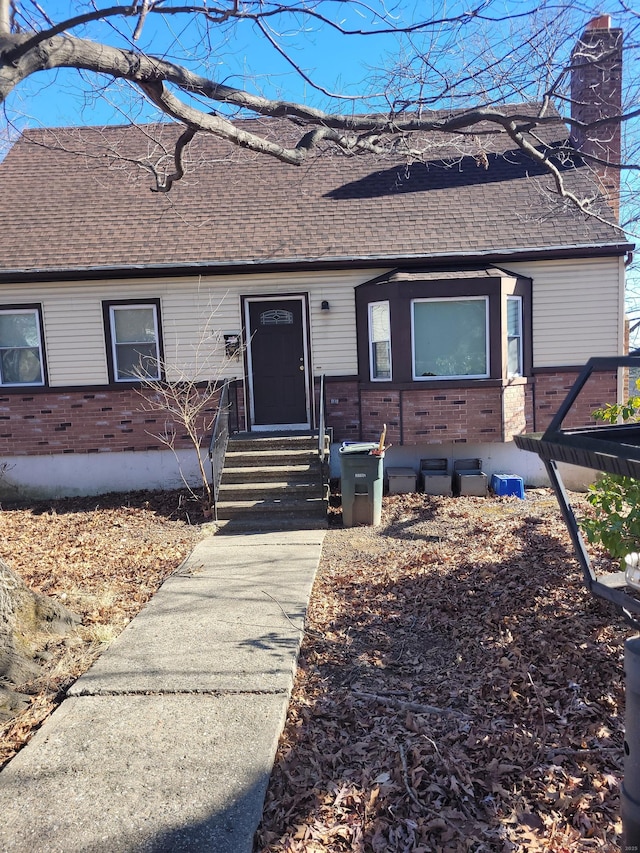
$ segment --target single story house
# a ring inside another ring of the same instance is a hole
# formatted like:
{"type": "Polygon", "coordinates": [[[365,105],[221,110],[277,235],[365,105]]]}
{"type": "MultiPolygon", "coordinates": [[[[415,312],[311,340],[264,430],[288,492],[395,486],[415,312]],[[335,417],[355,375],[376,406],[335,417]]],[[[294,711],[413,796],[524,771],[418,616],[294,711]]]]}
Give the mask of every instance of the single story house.
{"type": "MultiPolygon", "coordinates": [[[[27,130],[0,164],[3,230],[0,239],[0,496],[49,496],[148,487],[173,487],[181,482],[174,457],[156,437],[166,426],[141,406],[134,366],[142,357],[151,373],[164,369],[167,378],[229,378],[238,407],[241,430],[317,429],[319,377],[325,376],[326,421],[336,440],[376,440],[386,423],[389,464],[415,464],[421,457],[482,458],[485,471],[511,470],[533,483],[543,478],[537,459],[514,448],[513,435],[544,429],[586,359],[623,353],[625,261],[633,248],[615,226],[615,190],[604,188],[601,217],[588,216],[554,195],[551,177],[503,136],[484,138],[476,153],[461,153],[455,139],[442,139],[424,163],[321,149],[301,167],[293,167],[201,134],[190,143],[186,176],[168,193],[151,192],[149,169],[169,159],[178,130],[169,124],[27,130]]],[[[622,376],[601,373],[572,417],[575,424],[588,422],[593,408],[621,397],[622,376]]],[[[583,164],[566,163],[563,178],[576,193],[592,193],[594,172],[583,164]]],[[[568,129],[561,121],[543,130],[546,142],[566,140],[568,129]]],[[[287,133],[282,119],[259,121],[265,132],[287,133]]],[[[620,30],[596,28],[598,36],[620,41],[620,30]]],[[[537,110],[531,105],[513,105],[513,110],[537,110]]]]}

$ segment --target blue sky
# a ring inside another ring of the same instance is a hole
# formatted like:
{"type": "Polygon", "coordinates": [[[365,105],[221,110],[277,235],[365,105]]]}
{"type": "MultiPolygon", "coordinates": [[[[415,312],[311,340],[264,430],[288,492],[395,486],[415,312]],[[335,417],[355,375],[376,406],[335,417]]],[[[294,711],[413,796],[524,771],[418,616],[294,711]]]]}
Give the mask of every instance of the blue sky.
{"type": "MultiPolygon", "coordinates": [[[[101,88],[108,81],[97,81],[74,70],[59,70],[38,74],[22,83],[11,95],[5,107],[11,122],[21,126],[120,123],[129,122],[130,105],[122,106],[122,96],[117,90],[123,86],[101,88]]],[[[397,43],[394,36],[344,37],[337,33],[322,31],[311,23],[303,32],[290,21],[290,26],[280,28],[280,39],[296,62],[330,90],[350,94],[361,94],[371,89],[372,68],[387,65],[389,53],[396,53],[397,43]]],[[[327,106],[328,99],[306,83],[255,28],[250,22],[245,22],[233,33],[219,34],[207,54],[212,63],[211,76],[220,81],[248,88],[264,95],[309,103],[319,107],[327,106]]],[[[148,20],[140,43],[153,53],[176,53],[165,29],[161,29],[148,20]]],[[[46,4],[47,13],[57,22],[77,12],[80,4],[54,0],[46,4]]],[[[73,33],[122,45],[123,41],[110,35],[110,26],[101,24],[99,30],[95,24],[92,31],[73,33]]],[[[181,24],[174,28],[174,42],[194,42],[193,34],[180,32],[181,24]]],[[[150,108],[133,116],[137,121],[157,116],[150,108]]],[[[412,3],[404,3],[406,19],[411,19],[416,10],[412,3]]],[[[118,22],[119,27],[130,32],[135,21],[118,22]]],[[[193,70],[201,70],[194,61],[193,70]]],[[[352,19],[355,26],[361,19],[352,19]]]]}
{"type": "MultiPolygon", "coordinates": [[[[492,71],[473,81],[479,91],[472,93],[471,100],[519,101],[538,97],[560,67],[548,62],[560,44],[557,60],[566,63],[570,49],[590,13],[588,8],[594,0],[585,0],[585,7],[558,7],[555,0],[458,0],[436,3],[432,0],[387,0],[398,27],[436,16],[451,17],[467,13],[470,6],[483,9],[460,29],[448,24],[434,24],[427,33],[415,35],[411,44],[404,42],[405,56],[414,55],[409,71],[426,72],[430,86],[443,87],[466,67],[474,70],[488,62],[492,71]]],[[[339,100],[331,101],[297,74],[253,22],[211,27],[206,34],[189,16],[148,16],[137,47],[186,65],[199,74],[257,93],[345,112],[363,110],[362,104],[339,100]]],[[[346,28],[374,30],[375,36],[344,36],[310,18],[269,18],[273,36],[290,57],[329,92],[366,96],[383,89],[377,77],[400,57],[400,41],[396,35],[379,33],[384,24],[365,8],[385,7],[385,0],[327,0],[319,7],[346,28]]],[[[122,92],[132,93],[131,87],[63,70],[35,75],[14,91],[5,107],[9,119],[14,126],[118,123],[157,117],[137,94],[132,106],[122,92]]],[[[137,19],[117,17],[72,30],[74,35],[127,47],[137,19]]],[[[93,3],[69,0],[51,0],[44,6],[55,23],[93,7],[93,3]]],[[[35,0],[22,0],[20,7],[27,11],[35,6],[35,0]]],[[[95,6],[110,6],[119,0],[97,0],[95,6]]],[[[384,110],[387,102],[379,99],[372,107],[384,110]]],[[[462,100],[453,98],[450,104],[459,106],[462,100]]]]}

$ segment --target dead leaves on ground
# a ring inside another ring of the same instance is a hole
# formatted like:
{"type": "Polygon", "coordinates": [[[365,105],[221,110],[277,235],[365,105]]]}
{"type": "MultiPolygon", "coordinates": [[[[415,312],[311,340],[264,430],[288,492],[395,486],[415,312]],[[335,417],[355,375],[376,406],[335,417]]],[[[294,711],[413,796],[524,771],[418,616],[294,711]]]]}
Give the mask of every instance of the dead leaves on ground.
{"type": "MultiPolygon", "coordinates": [[[[386,499],[382,527],[329,530],[309,610],[310,627],[255,849],[268,853],[284,853],[482,851],[610,851],[617,850],[623,730],[622,651],[628,631],[612,609],[591,599],[583,588],[554,498],[545,490],[529,493],[528,500],[399,496],[386,499]]],[[[33,686],[33,705],[0,732],[0,764],[9,759],[50,712],[66,688],[184,558],[201,532],[179,518],[177,496],[142,495],[94,499],[0,512],[0,555],[32,586],[54,596],[84,617],[77,636],[42,650],[50,662],[45,683],[33,686]]]]}
{"type": "Polygon", "coordinates": [[[592,599],[582,588],[567,534],[549,491],[530,492],[528,500],[399,496],[386,499],[382,527],[329,531],[310,607],[309,626],[295,689],[255,848],[265,853],[324,851],[413,851],[615,851],[619,840],[619,788],[622,766],[623,714],[622,644],[630,632],[614,611],[592,599]]]}
{"type": "Polygon", "coordinates": [[[184,560],[201,534],[200,528],[189,524],[182,509],[185,500],[177,493],[138,492],[127,495],[111,495],[98,498],[69,499],[22,508],[0,508],[0,556],[33,588],[57,599],[82,618],[82,624],[69,637],[47,637],[39,653],[43,676],[21,689],[34,697],[29,707],[0,728],[0,768],[17,752],[61,700],[65,691],[88,667],[144,605],[162,583],[184,560]]]}

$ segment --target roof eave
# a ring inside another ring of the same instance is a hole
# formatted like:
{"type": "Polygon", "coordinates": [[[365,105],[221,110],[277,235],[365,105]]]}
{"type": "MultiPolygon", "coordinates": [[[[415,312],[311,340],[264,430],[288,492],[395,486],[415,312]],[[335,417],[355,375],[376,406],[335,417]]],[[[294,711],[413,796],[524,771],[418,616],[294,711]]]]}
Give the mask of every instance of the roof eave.
{"type": "Polygon", "coordinates": [[[437,252],[402,255],[373,254],[363,255],[283,258],[276,260],[201,261],[197,262],[145,264],[105,265],[68,267],[0,269],[0,281],[19,281],[112,278],[127,276],[142,277],[161,274],[168,276],[184,275],[192,273],[218,275],[244,271],[278,272],[300,270],[342,269],[360,266],[364,268],[386,266],[390,267],[423,265],[427,262],[436,262],[443,265],[470,264],[475,262],[490,263],[519,262],[544,259],[548,260],[574,258],[620,256],[633,251],[636,245],[623,240],[615,243],[567,245],[458,252],[454,254],[437,252]]]}

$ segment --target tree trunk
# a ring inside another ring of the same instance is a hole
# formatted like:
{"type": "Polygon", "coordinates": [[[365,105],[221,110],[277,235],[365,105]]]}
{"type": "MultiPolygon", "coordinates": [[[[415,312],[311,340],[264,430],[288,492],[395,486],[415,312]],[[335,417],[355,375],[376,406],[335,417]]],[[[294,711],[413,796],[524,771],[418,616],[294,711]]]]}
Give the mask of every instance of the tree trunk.
{"type": "Polygon", "coordinates": [[[0,560],[0,721],[9,718],[27,704],[27,698],[19,690],[38,675],[41,669],[33,656],[37,641],[45,633],[66,633],[80,621],[78,617],[58,602],[40,593],[30,590],[19,576],[0,560]]]}

